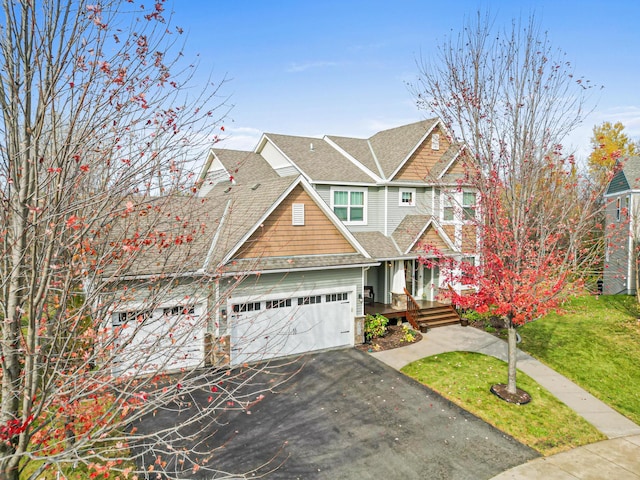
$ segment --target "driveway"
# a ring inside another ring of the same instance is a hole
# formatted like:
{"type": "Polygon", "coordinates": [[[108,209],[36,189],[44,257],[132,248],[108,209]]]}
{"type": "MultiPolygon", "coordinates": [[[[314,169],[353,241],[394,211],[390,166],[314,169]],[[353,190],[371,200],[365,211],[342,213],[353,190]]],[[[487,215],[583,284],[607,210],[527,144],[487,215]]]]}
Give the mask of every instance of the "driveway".
{"type": "MultiPolygon", "coordinates": [[[[231,412],[217,422],[199,426],[185,426],[180,433],[191,435],[212,453],[207,465],[223,471],[236,473],[253,471],[256,476],[273,470],[267,478],[280,479],[475,479],[488,479],[512,467],[539,456],[536,452],[514,440],[425,387],[370,356],[353,348],[306,355],[299,360],[305,365],[294,377],[251,409],[251,413],[231,412]]],[[[146,430],[184,422],[174,410],[160,410],[137,427],[146,430]]],[[[186,472],[181,478],[217,479],[202,469],[198,473],[186,472]]],[[[207,393],[203,391],[203,398],[194,401],[205,406],[207,393]]]]}

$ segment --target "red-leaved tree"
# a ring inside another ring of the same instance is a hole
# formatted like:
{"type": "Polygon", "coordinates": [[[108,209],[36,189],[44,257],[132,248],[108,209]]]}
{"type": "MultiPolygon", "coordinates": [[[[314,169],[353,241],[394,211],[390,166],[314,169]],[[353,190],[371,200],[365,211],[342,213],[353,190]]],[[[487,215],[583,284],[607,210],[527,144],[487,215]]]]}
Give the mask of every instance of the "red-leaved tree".
{"type": "Polygon", "coordinates": [[[575,76],[563,54],[553,49],[533,17],[522,24],[516,21],[506,31],[496,31],[489,16],[483,17],[479,14],[476,22],[468,22],[460,36],[444,42],[439,49],[439,62],[422,63],[418,80],[413,87],[419,106],[440,116],[456,138],[468,146],[470,158],[464,188],[474,188],[479,196],[477,218],[465,220],[475,225],[479,241],[477,266],[459,260],[449,271],[446,283],[466,286],[447,293],[461,307],[492,312],[503,318],[508,332],[509,370],[507,392],[516,399],[516,328],[539,317],[559,305],[566,296],[579,291],[585,276],[591,274],[595,261],[593,243],[589,234],[597,218],[599,192],[580,171],[572,156],[563,153],[562,143],[567,134],[582,120],[589,82],[575,76]]]}

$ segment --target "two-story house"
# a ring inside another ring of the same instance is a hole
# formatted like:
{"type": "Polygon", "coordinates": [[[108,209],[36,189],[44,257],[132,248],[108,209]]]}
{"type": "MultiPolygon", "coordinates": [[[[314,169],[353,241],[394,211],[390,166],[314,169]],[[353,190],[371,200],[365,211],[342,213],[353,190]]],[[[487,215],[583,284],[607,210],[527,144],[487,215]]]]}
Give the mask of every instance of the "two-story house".
{"type": "Polygon", "coordinates": [[[608,186],[604,196],[605,208],[605,256],[603,280],[603,294],[635,294],[637,287],[637,264],[640,240],[640,157],[636,156],[625,159],[620,169],[615,174],[608,186]]]}
{"type": "MultiPolygon", "coordinates": [[[[230,365],[322,349],[353,345],[363,341],[363,317],[368,312],[392,311],[402,318],[411,305],[434,307],[444,280],[437,266],[423,263],[427,244],[445,256],[475,258],[477,242],[476,225],[476,192],[465,183],[465,148],[451,142],[439,119],[431,119],[379,132],[368,139],[332,136],[317,138],[264,133],[253,151],[211,149],[198,182],[197,194],[209,220],[201,256],[190,271],[207,275],[206,291],[191,295],[194,315],[207,319],[199,324],[199,334],[193,337],[200,354],[189,352],[191,365],[206,360],[230,365]]],[[[148,314],[160,316],[169,305],[148,314]]],[[[114,318],[122,318],[122,312],[115,311],[114,318]]],[[[134,312],[136,307],[119,306],[134,312]]]]}

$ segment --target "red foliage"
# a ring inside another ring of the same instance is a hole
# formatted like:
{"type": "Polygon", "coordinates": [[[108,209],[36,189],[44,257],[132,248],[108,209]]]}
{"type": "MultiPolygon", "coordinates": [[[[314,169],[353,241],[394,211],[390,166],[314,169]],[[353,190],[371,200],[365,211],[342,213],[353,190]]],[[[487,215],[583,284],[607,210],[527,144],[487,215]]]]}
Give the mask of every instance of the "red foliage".
{"type": "MultiPolygon", "coordinates": [[[[435,260],[423,259],[424,264],[439,264],[446,284],[463,286],[460,292],[453,289],[443,289],[442,295],[450,298],[453,304],[464,309],[473,309],[483,313],[490,310],[495,314],[511,320],[513,325],[522,325],[558,308],[566,287],[578,285],[576,281],[570,285],[567,264],[573,260],[565,243],[566,238],[558,228],[550,229],[550,233],[542,235],[539,223],[525,219],[516,220],[510,211],[506,211],[501,200],[505,193],[501,182],[495,181],[491,184],[490,193],[480,198],[480,203],[484,218],[476,220],[476,226],[481,240],[478,252],[482,262],[477,266],[464,261],[445,257],[433,247],[425,247],[425,254],[435,256],[435,260]]],[[[536,215],[527,208],[525,215],[536,215]]]]}

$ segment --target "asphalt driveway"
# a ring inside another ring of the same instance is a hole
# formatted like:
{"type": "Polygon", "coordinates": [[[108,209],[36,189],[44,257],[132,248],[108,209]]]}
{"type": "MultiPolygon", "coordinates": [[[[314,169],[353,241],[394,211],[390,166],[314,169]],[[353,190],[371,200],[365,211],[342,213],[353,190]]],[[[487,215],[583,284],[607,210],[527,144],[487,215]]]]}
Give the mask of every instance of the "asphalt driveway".
{"type": "MultiPolygon", "coordinates": [[[[451,403],[432,391],[368,355],[352,348],[307,355],[299,360],[305,365],[292,379],[251,408],[251,413],[230,412],[218,421],[202,425],[191,425],[183,427],[181,443],[186,441],[186,435],[194,435],[190,441],[211,452],[207,465],[223,471],[238,473],[251,471],[249,478],[271,471],[267,478],[280,479],[488,479],[503,471],[537,457],[537,453],[451,403]]],[[[137,427],[144,430],[182,423],[184,415],[177,415],[175,410],[160,410],[137,427]]],[[[217,479],[203,469],[199,472],[186,471],[181,478],[217,479]]],[[[203,391],[202,405],[207,404],[203,391]]],[[[148,456],[146,464],[153,463],[148,456]]]]}

